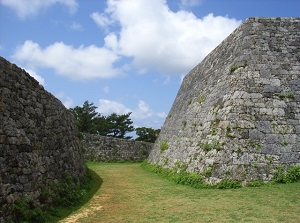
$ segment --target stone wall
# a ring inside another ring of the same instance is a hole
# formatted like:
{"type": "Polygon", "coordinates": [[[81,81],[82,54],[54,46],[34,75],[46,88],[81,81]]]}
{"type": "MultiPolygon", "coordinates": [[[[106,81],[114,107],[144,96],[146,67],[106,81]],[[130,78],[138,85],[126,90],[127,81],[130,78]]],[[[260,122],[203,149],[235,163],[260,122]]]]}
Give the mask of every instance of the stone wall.
{"type": "Polygon", "coordinates": [[[159,136],[149,157],[149,162],[168,168],[182,169],[204,175],[206,182],[215,183],[225,178],[234,179],[245,182],[257,179],[270,180],[273,176],[274,170],[279,166],[287,167],[291,165],[300,165],[300,18],[249,18],[227,38],[184,78],[183,82],[159,136]]]}
{"type": "Polygon", "coordinates": [[[117,161],[142,161],[147,159],[151,149],[152,149],[153,143],[142,142],[138,141],[122,139],[113,137],[109,137],[97,135],[84,134],[83,140],[82,141],[82,145],[85,152],[85,160],[98,161],[110,162],[117,161]]]}
{"type": "MultiPolygon", "coordinates": [[[[0,57],[0,206],[9,210],[10,205],[20,198],[25,198],[32,201],[37,205],[40,201],[41,193],[50,187],[63,181],[65,176],[68,175],[80,181],[85,177],[85,170],[83,153],[79,143],[77,130],[73,124],[73,117],[69,111],[65,108],[61,102],[48,92],[33,78],[20,68],[0,57]]],[[[2,208],[0,209],[0,221],[1,223],[8,213],[1,212],[2,208]]]]}

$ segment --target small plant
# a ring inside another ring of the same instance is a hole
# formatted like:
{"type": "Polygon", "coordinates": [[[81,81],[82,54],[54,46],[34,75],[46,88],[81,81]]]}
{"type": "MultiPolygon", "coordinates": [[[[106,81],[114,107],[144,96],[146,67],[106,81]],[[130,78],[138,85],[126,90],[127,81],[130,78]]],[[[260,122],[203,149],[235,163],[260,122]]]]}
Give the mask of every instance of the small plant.
{"type": "Polygon", "coordinates": [[[220,189],[230,189],[241,188],[242,186],[242,184],[238,181],[236,180],[224,179],[222,180],[217,184],[217,188],[220,189]]]}
{"type": "Polygon", "coordinates": [[[188,104],[189,106],[192,102],[192,99],[189,99],[188,104]]]}
{"type": "Polygon", "coordinates": [[[266,156],[265,159],[271,163],[273,162],[274,158],[272,157],[266,156]]]}
{"type": "Polygon", "coordinates": [[[161,153],[168,149],[169,147],[168,142],[166,140],[162,140],[162,141],[160,145],[160,149],[161,153]]]}
{"type": "Polygon", "coordinates": [[[212,146],[214,150],[215,148],[218,152],[219,151],[222,149],[222,145],[219,141],[215,140],[212,142],[212,146]]]}
{"type": "Polygon", "coordinates": [[[291,98],[291,99],[295,98],[294,94],[290,93],[286,94],[280,94],[277,96],[281,99],[287,98],[291,98]]]}
{"type": "Polygon", "coordinates": [[[213,169],[212,170],[212,165],[210,165],[209,168],[202,172],[201,175],[207,178],[211,177],[213,169]]]}
{"type": "Polygon", "coordinates": [[[206,96],[205,95],[201,95],[198,99],[197,101],[200,105],[205,102],[206,98],[206,96]]]}
{"type": "Polygon", "coordinates": [[[185,119],[183,122],[182,120],[183,129],[186,127],[187,123],[187,121],[185,119]]]}
{"type": "Polygon", "coordinates": [[[264,185],[265,184],[263,180],[253,180],[255,181],[251,181],[246,185],[249,187],[259,187],[264,185]]]}
{"type": "Polygon", "coordinates": [[[231,133],[231,129],[230,126],[227,126],[226,129],[226,136],[225,134],[226,138],[235,138],[236,136],[231,133]]]}
{"type": "Polygon", "coordinates": [[[242,68],[240,67],[245,68],[248,64],[247,60],[244,60],[243,65],[238,65],[240,66],[235,65],[231,66],[229,70],[231,73],[238,69],[238,68],[242,68]]]}
{"type": "Polygon", "coordinates": [[[258,151],[260,151],[262,148],[262,146],[260,145],[256,145],[255,149],[258,151]]]}
{"type": "Polygon", "coordinates": [[[239,67],[235,65],[234,65],[232,66],[231,66],[229,70],[231,73],[238,69],[239,67]]]}
{"type": "Polygon", "coordinates": [[[212,148],[211,144],[207,143],[203,143],[202,145],[201,143],[201,148],[205,151],[207,152],[212,150],[212,148]]]}
{"type": "Polygon", "coordinates": [[[288,144],[288,142],[286,141],[284,141],[280,144],[283,146],[287,146],[288,144]]]}

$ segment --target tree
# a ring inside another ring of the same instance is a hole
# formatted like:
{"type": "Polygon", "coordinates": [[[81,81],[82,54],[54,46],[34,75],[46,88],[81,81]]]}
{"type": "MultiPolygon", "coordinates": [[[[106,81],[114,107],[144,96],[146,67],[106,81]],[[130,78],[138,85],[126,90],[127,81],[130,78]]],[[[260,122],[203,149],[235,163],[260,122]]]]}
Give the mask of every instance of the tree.
{"type": "Polygon", "coordinates": [[[141,127],[137,128],[136,129],[136,135],[139,136],[135,139],[138,141],[150,142],[154,143],[158,136],[160,132],[160,129],[157,129],[155,130],[151,128],[141,127]]]}
{"type": "Polygon", "coordinates": [[[77,126],[79,131],[82,132],[86,133],[90,133],[94,134],[97,133],[96,123],[94,121],[101,118],[101,117],[96,111],[97,107],[92,103],[89,103],[89,101],[85,101],[82,107],[77,106],[74,108],[70,108],[71,111],[75,117],[75,123],[77,126]]]}
{"type": "Polygon", "coordinates": [[[129,136],[126,136],[125,138],[125,134],[130,132],[134,131],[134,127],[131,124],[133,123],[129,117],[131,114],[131,112],[129,112],[129,113],[121,115],[117,115],[116,113],[113,113],[107,117],[107,120],[110,126],[109,127],[109,133],[106,135],[119,138],[131,139],[133,137],[129,136]]]}
{"type": "Polygon", "coordinates": [[[82,107],[78,106],[69,110],[74,114],[75,118],[75,123],[77,126],[79,131],[84,133],[97,134],[105,136],[109,136],[128,139],[133,138],[130,136],[125,136],[126,134],[135,130],[131,123],[133,123],[129,117],[131,114],[131,112],[126,114],[120,115],[113,113],[107,117],[103,116],[96,111],[97,107],[93,103],[89,103],[89,101],[85,101],[82,107]]]}

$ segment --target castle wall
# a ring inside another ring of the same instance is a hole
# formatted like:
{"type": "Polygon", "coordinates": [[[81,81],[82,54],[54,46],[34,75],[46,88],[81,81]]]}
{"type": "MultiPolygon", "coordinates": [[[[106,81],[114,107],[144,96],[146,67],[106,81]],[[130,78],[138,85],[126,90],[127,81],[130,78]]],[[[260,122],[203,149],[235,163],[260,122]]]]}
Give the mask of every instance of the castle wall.
{"type": "Polygon", "coordinates": [[[150,143],[138,141],[122,139],[113,137],[109,137],[97,135],[84,134],[83,140],[82,141],[82,145],[85,152],[85,158],[86,160],[106,162],[121,161],[142,161],[147,159],[154,143],[150,143]]]}
{"type": "Polygon", "coordinates": [[[300,22],[300,18],[249,18],[227,38],[184,78],[183,82],[159,136],[148,159],[150,163],[160,165],[166,168],[184,169],[189,172],[195,172],[203,175],[207,182],[214,183],[226,178],[247,182],[257,179],[270,180],[275,169],[279,166],[300,165],[300,22]]]}
{"type": "MultiPolygon", "coordinates": [[[[17,199],[25,198],[39,204],[41,193],[50,187],[63,181],[66,175],[70,176],[80,181],[85,177],[85,170],[83,152],[81,148],[77,137],[78,133],[73,123],[73,117],[69,111],[65,108],[61,102],[43,88],[37,81],[20,68],[15,65],[10,63],[3,58],[0,58],[0,206],[2,207],[13,204],[17,199]]],[[[1,213],[2,208],[0,211],[0,223],[5,217],[5,213],[1,213]]]]}

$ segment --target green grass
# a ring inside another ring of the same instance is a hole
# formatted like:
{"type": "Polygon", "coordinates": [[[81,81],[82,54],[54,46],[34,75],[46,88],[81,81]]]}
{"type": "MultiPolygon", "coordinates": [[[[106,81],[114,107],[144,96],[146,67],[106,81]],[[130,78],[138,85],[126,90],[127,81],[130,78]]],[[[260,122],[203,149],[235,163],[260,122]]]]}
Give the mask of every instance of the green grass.
{"type": "Polygon", "coordinates": [[[96,173],[102,178],[103,182],[100,188],[91,199],[91,200],[67,218],[61,221],[65,223],[70,222],[149,222],[300,222],[300,183],[273,184],[257,187],[245,187],[237,189],[228,189],[224,190],[212,189],[197,189],[187,186],[178,184],[166,177],[161,176],[143,169],[139,163],[89,163],[88,167],[96,173]]]}

